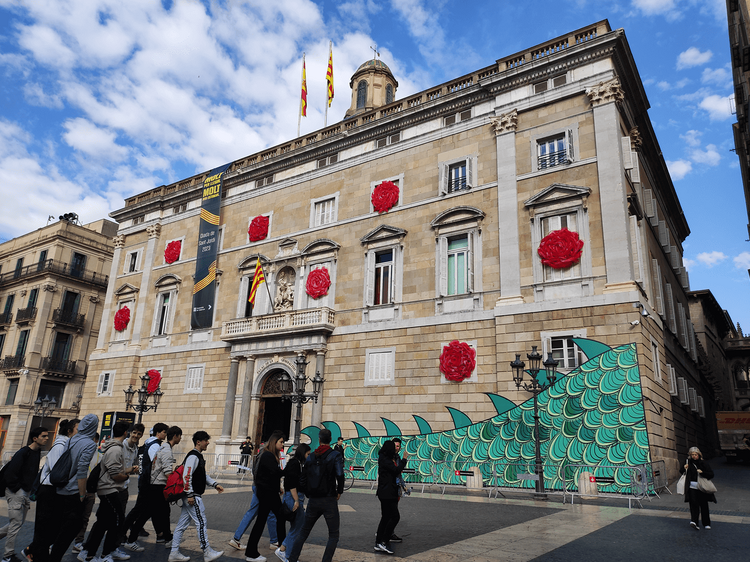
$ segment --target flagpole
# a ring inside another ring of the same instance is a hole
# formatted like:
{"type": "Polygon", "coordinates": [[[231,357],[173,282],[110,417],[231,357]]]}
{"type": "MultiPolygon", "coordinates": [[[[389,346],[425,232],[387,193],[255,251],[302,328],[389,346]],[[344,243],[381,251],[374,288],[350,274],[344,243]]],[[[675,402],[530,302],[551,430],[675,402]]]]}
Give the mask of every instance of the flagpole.
{"type": "MultiPolygon", "coordinates": [[[[300,98],[298,114],[298,120],[297,137],[301,136],[300,135],[300,130],[302,110],[302,106],[303,100],[300,94],[300,98]]],[[[301,75],[301,80],[300,93],[304,84],[305,54],[303,51],[303,67],[301,75]]]]}

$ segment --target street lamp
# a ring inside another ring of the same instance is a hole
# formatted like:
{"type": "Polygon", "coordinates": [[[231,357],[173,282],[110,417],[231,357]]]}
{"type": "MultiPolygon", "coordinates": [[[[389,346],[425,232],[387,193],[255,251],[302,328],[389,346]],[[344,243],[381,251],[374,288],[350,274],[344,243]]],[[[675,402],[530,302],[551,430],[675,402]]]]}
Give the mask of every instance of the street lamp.
{"type": "Polygon", "coordinates": [[[542,355],[538,353],[537,346],[532,346],[532,352],[526,356],[530,363],[529,370],[525,370],[525,364],[520,358],[520,354],[516,354],[515,360],[510,363],[513,374],[513,379],[518,389],[522,388],[533,394],[535,442],[535,456],[536,496],[541,499],[546,498],[544,483],[543,465],[541,455],[541,440],[539,424],[538,395],[553,385],[557,377],[557,369],[558,363],[550,352],[543,364],[546,376],[546,382],[539,378],[542,355]],[[531,376],[530,383],[523,382],[524,372],[528,372],[531,376]]]}
{"type": "Polygon", "coordinates": [[[138,390],[133,389],[132,384],[124,391],[126,398],[126,410],[131,409],[139,413],[137,422],[141,424],[143,413],[152,410],[156,411],[160,402],[163,393],[158,386],[154,392],[149,395],[153,397],[153,404],[148,404],[149,393],[148,388],[151,378],[147,373],[139,379],[143,382],[138,390]],[[133,404],[133,400],[136,393],[138,394],[137,404],[133,404]]]}
{"type": "Polygon", "coordinates": [[[313,385],[313,393],[305,393],[305,388],[306,384],[309,379],[305,375],[305,368],[308,363],[300,353],[295,360],[297,370],[296,375],[293,380],[287,373],[282,373],[279,383],[282,396],[282,400],[288,400],[296,404],[295,419],[295,427],[293,445],[296,447],[300,442],[301,429],[302,407],[303,404],[313,400],[317,403],[324,381],[319,372],[316,372],[315,376],[311,381],[313,385]]]}
{"type": "Polygon", "coordinates": [[[34,403],[34,414],[41,417],[41,424],[43,424],[44,418],[50,415],[55,409],[57,405],[57,402],[55,398],[50,399],[49,396],[45,396],[43,399],[38,397],[34,403]]]}

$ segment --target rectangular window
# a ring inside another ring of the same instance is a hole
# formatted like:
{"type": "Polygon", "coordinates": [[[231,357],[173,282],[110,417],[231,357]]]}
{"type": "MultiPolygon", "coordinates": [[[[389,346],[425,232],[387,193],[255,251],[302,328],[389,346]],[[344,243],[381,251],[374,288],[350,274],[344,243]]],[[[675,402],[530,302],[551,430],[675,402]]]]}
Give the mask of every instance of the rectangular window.
{"type": "Polygon", "coordinates": [[[334,222],[335,212],[335,198],[330,198],[315,203],[315,209],[314,211],[315,215],[314,226],[320,226],[334,222]]]}
{"type": "Polygon", "coordinates": [[[187,370],[184,393],[198,393],[202,392],[204,375],[204,365],[189,365],[187,370]]]}
{"type": "Polygon", "coordinates": [[[678,388],[677,381],[674,368],[669,364],[667,364],[667,370],[668,372],[670,385],[669,386],[669,392],[671,396],[678,396],[678,388]]]}
{"type": "Polygon", "coordinates": [[[449,193],[461,190],[467,189],[468,186],[467,181],[467,168],[466,161],[461,162],[461,163],[450,165],[448,169],[448,191],[449,193]]]}
{"type": "Polygon", "coordinates": [[[140,215],[133,218],[132,223],[134,226],[142,223],[145,222],[145,213],[144,215],[140,215]]]}
{"type": "Polygon", "coordinates": [[[0,333],[0,357],[2,356],[3,346],[4,348],[5,337],[6,337],[4,333],[0,333]]]}
{"type": "Polygon", "coordinates": [[[694,388],[690,387],[688,392],[689,404],[691,411],[696,412],[698,411],[698,403],[696,390],[694,388]]]}
{"type": "Polygon", "coordinates": [[[56,332],[52,350],[52,357],[55,362],[62,363],[67,362],[69,357],[73,337],[71,335],[63,332],[56,332]]]}
{"type": "Polygon", "coordinates": [[[49,398],[50,400],[55,399],[58,409],[61,405],[65,388],[65,383],[61,382],[42,379],[40,383],[39,389],[37,397],[41,399],[49,398]]]}
{"type": "Polygon", "coordinates": [[[29,296],[28,304],[28,308],[32,308],[36,306],[37,301],[38,297],[38,288],[35,288],[30,291],[29,296]]]}
{"type": "Polygon", "coordinates": [[[97,396],[111,396],[113,384],[114,372],[100,372],[97,388],[97,396]]]}
{"type": "Polygon", "coordinates": [[[317,162],[317,167],[320,168],[337,163],[338,159],[338,155],[336,154],[337,155],[332,155],[325,158],[318,159],[317,162]]]}
{"type": "Polygon", "coordinates": [[[566,75],[562,75],[552,79],[553,84],[553,88],[555,88],[566,84],[567,82],[566,75]]]}
{"type": "Polygon", "coordinates": [[[447,263],[448,267],[448,282],[447,295],[454,295],[467,293],[468,270],[469,260],[469,238],[467,234],[464,235],[448,238],[448,259],[447,263]]]}
{"type": "Polygon", "coordinates": [[[156,335],[163,335],[168,332],[168,328],[170,305],[170,299],[171,293],[161,293],[158,298],[156,335]]]}
{"type": "Polygon", "coordinates": [[[704,400],[702,396],[698,396],[698,410],[700,417],[704,418],[706,417],[705,410],[705,405],[704,400]]]}
{"type": "MultiPolygon", "coordinates": [[[[542,219],[541,224],[542,231],[540,240],[552,232],[557,230],[564,229],[574,232],[578,232],[577,213],[569,213],[571,214],[553,216],[542,219]]],[[[544,281],[557,281],[576,278],[581,276],[581,266],[580,261],[575,264],[567,268],[557,269],[544,265],[544,281]]]]}
{"type": "Polygon", "coordinates": [[[567,370],[576,368],[581,364],[582,355],[580,351],[573,341],[573,337],[553,337],[550,342],[551,352],[553,357],[558,363],[558,368],[567,370]]]}
{"type": "Polygon", "coordinates": [[[173,207],[173,214],[178,214],[183,212],[186,211],[187,207],[187,203],[183,203],[173,207]]]}
{"type": "Polygon", "coordinates": [[[19,384],[19,379],[10,379],[9,382],[8,393],[7,393],[5,405],[13,405],[15,401],[16,396],[19,384]]]}
{"type": "Polygon", "coordinates": [[[130,273],[137,271],[138,252],[132,252],[128,255],[127,272],[130,273]]]}
{"type": "Polygon", "coordinates": [[[256,188],[265,186],[270,184],[273,183],[273,174],[271,174],[271,175],[260,178],[256,180],[256,188]]]}
{"type": "Polygon", "coordinates": [[[652,353],[653,375],[655,380],[660,383],[662,382],[662,378],[660,364],[659,350],[656,342],[652,341],[651,343],[652,353]]]}
{"type": "Polygon", "coordinates": [[[395,348],[383,348],[379,349],[366,350],[365,382],[365,386],[390,385],[394,384],[395,348]]]}
{"type": "Polygon", "coordinates": [[[567,130],[566,132],[542,139],[537,141],[537,169],[541,170],[561,165],[572,163],[574,159],[573,140],[573,130],[567,130]]]}
{"type": "Polygon", "coordinates": [[[688,392],[688,388],[687,384],[686,379],[682,377],[677,377],[678,388],[677,386],[678,393],[678,397],[681,404],[684,405],[689,403],[688,392]]]}
{"type": "Polygon", "coordinates": [[[44,250],[40,252],[37,269],[38,271],[42,271],[44,268],[46,264],[48,252],[47,250],[44,250]]]}
{"type": "Polygon", "coordinates": [[[393,268],[394,261],[393,258],[393,249],[375,253],[374,304],[375,305],[390,304],[392,301],[392,290],[393,268]]]}
{"type": "Polygon", "coordinates": [[[14,299],[15,295],[13,294],[9,294],[6,299],[4,313],[6,314],[10,312],[12,312],[12,308],[14,303],[14,299]]]}
{"type": "Polygon", "coordinates": [[[444,123],[446,126],[454,124],[457,122],[463,121],[471,119],[471,109],[467,109],[459,113],[454,114],[444,117],[444,123]]]}
{"type": "Polygon", "coordinates": [[[20,332],[16,353],[16,357],[21,357],[25,356],[26,351],[27,347],[30,330],[24,330],[20,332]]]}
{"type": "Polygon", "coordinates": [[[549,81],[545,80],[534,84],[534,93],[537,94],[541,93],[547,90],[548,88],[548,82],[549,81]]]}
{"type": "Polygon", "coordinates": [[[24,259],[22,258],[18,258],[16,263],[14,275],[14,278],[20,277],[23,266],[23,263],[24,259]]]}
{"type": "Polygon", "coordinates": [[[71,275],[75,277],[81,277],[84,272],[86,260],[86,256],[77,252],[74,252],[72,257],[71,266],[71,275]]]}
{"type": "Polygon", "coordinates": [[[400,141],[400,132],[398,132],[393,134],[383,137],[376,139],[375,144],[376,142],[376,148],[380,148],[400,141]]]}

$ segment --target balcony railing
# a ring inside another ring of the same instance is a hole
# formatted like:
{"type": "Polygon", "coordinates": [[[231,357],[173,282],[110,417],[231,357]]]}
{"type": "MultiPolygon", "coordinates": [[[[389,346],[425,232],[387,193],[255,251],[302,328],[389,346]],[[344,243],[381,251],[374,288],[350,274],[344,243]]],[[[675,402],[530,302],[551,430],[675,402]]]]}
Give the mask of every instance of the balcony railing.
{"type": "Polygon", "coordinates": [[[25,323],[35,319],[37,312],[37,307],[28,307],[24,309],[18,309],[16,316],[16,323],[25,323]]]}
{"type": "Polygon", "coordinates": [[[6,326],[11,324],[12,323],[13,315],[12,311],[10,311],[6,312],[0,313],[0,326],[6,326]]]}
{"type": "Polygon", "coordinates": [[[461,176],[456,178],[451,178],[448,183],[448,192],[450,193],[467,189],[467,182],[465,176],[461,176]]]}
{"type": "Polygon", "coordinates": [[[2,360],[2,369],[15,369],[22,368],[25,364],[25,355],[16,355],[14,356],[5,356],[2,360]]]}
{"type": "Polygon", "coordinates": [[[335,324],[335,312],[329,308],[318,308],[284,312],[229,321],[224,323],[222,329],[222,339],[227,340],[250,338],[285,332],[294,333],[320,330],[329,332],[333,331],[335,324]]]}
{"type": "Polygon", "coordinates": [[[72,264],[64,263],[50,259],[14,270],[0,275],[0,285],[17,280],[39,275],[50,274],[54,274],[73,278],[102,287],[106,287],[108,283],[108,275],[106,275],[77,267],[72,264]]]}
{"type": "Polygon", "coordinates": [[[76,362],[54,357],[43,357],[41,367],[48,374],[61,376],[69,378],[75,375],[76,366],[76,362]]]}
{"type": "Polygon", "coordinates": [[[79,329],[83,327],[86,315],[75,312],[62,309],[56,309],[53,313],[53,323],[62,325],[79,329]]]}
{"type": "Polygon", "coordinates": [[[569,159],[566,150],[559,150],[561,151],[552,152],[545,155],[538,155],[538,168],[539,170],[548,168],[569,163],[569,159]]]}

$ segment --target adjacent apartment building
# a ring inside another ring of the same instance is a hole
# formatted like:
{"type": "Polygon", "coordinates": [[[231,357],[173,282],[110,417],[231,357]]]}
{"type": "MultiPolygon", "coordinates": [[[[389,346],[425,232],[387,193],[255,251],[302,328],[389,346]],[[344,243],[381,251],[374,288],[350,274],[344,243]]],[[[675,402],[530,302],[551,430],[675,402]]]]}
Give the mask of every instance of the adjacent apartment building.
{"type": "Polygon", "coordinates": [[[434,431],[453,427],[447,405],[463,411],[475,422],[497,414],[487,392],[520,403],[531,396],[514,385],[509,362],[535,345],[558,358],[563,374],[587,359],[571,338],[590,338],[612,346],[636,343],[652,459],[665,459],[673,472],[692,444],[710,448],[715,390],[697,366],[697,346],[686,292],[690,285],[682,260],[682,243],[690,232],[648,115],[649,102],[624,32],[602,21],[495,61],[472,73],[400,99],[397,80],[383,60],[367,60],[351,78],[352,102],[342,122],[230,163],[223,180],[220,216],[215,220],[219,249],[212,273],[216,285],[210,326],[191,329],[192,294],[206,285],[195,277],[203,190],[210,171],[130,197],[112,216],[120,224],[99,335],[83,394],[84,409],[99,412],[124,408],[124,390],[148,370],[160,371],[163,396],[158,411],[145,414],[145,422],[178,423],[186,433],[204,428],[218,439],[217,452],[236,452],[236,445],[249,434],[258,443],[273,429],[295,430],[291,404],[281,399],[279,375],[294,376],[300,355],[310,379],[318,372],[325,380],[320,399],[303,407],[302,426],[336,421],[346,437],[357,436],[353,421],[377,435],[385,434],[381,417],[396,423],[405,434],[419,432],[414,415],[426,420],[434,431]],[[476,353],[475,368],[460,382],[446,378],[439,365],[443,348],[455,340],[468,345],[476,353]],[[259,287],[254,305],[247,301],[258,262],[267,282],[259,287]],[[537,249],[553,239],[564,247],[543,258],[537,249]],[[558,251],[571,259],[554,261],[558,251]]]}
{"type": "Polygon", "coordinates": [[[113,246],[112,238],[117,233],[117,224],[104,219],[81,227],[73,214],[67,214],[68,218],[0,244],[0,365],[5,378],[0,407],[0,444],[4,453],[11,453],[26,444],[30,430],[42,423],[51,430],[55,430],[58,420],[77,416],[80,408],[83,386],[88,370],[88,357],[97,339],[112,260],[113,246]],[[47,405],[43,418],[41,408],[47,405]]]}

